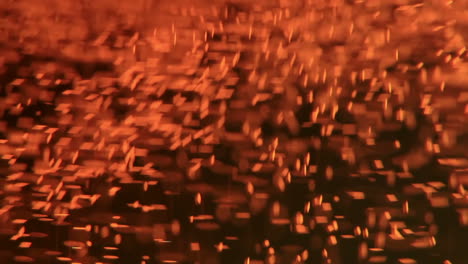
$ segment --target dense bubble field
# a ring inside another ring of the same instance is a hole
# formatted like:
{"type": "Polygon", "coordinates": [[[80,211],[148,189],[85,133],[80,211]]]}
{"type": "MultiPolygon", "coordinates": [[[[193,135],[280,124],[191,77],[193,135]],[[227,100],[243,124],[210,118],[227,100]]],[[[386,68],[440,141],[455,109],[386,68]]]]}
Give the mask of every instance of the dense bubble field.
{"type": "Polygon", "coordinates": [[[291,263],[350,264],[449,264],[468,263],[468,91],[468,1],[464,0],[192,0],[57,1],[5,0],[0,2],[0,263],[74,264],[109,263],[287,264],[291,263]]]}

